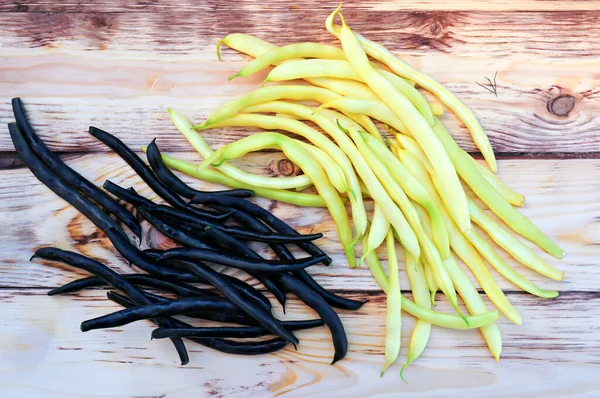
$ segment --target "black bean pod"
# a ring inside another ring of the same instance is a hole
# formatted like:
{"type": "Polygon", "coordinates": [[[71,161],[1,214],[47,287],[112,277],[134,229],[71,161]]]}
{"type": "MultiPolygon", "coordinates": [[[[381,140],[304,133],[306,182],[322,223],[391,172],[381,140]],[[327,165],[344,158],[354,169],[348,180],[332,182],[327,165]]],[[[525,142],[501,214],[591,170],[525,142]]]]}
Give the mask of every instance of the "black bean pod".
{"type": "Polygon", "coordinates": [[[287,261],[281,260],[257,260],[248,258],[244,258],[211,250],[205,250],[189,248],[174,248],[165,251],[157,261],[162,261],[176,259],[182,259],[194,261],[205,261],[240,269],[268,273],[278,273],[294,271],[305,268],[323,261],[323,256],[319,257],[311,257],[287,261]]]}
{"type": "Polygon", "coordinates": [[[346,355],[348,346],[346,334],[342,323],[338,315],[326,301],[320,296],[295,277],[283,273],[280,277],[280,281],[286,289],[292,292],[302,301],[318,313],[321,318],[330,330],[332,337],[335,352],[332,364],[340,360],[346,355]]]}
{"type": "Polygon", "coordinates": [[[154,138],[147,148],[146,155],[151,168],[159,180],[166,186],[170,187],[176,194],[189,199],[197,195],[201,195],[206,193],[231,196],[241,198],[253,197],[254,193],[253,191],[245,189],[237,189],[206,192],[197,190],[191,187],[174,174],[163,162],[160,150],[154,138]]]}
{"type": "MultiPolygon", "coordinates": [[[[79,254],[62,250],[57,248],[48,247],[37,250],[31,259],[38,257],[46,260],[55,261],[67,264],[86,271],[105,280],[108,284],[121,291],[131,298],[136,304],[141,305],[150,304],[151,302],[144,294],[143,292],[118,274],[100,262],[79,254]]],[[[172,341],[180,357],[181,364],[184,365],[190,361],[183,340],[175,338],[172,341]]],[[[172,327],[174,326],[173,319],[165,319],[161,320],[157,320],[157,324],[172,327]]]]}
{"type": "Polygon", "coordinates": [[[81,323],[81,331],[84,332],[97,329],[120,327],[133,322],[145,319],[154,318],[162,318],[189,313],[202,312],[234,312],[238,310],[238,307],[228,300],[221,297],[187,297],[181,299],[148,304],[140,307],[122,310],[117,312],[88,320],[81,323]]]}
{"type": "Polygon", "coordinates": [[[24,137],[35,154],[47,165],[50,170],[61,178],[66,184],[79,191],[87,197],[92,199],[107,211],[113,214],[134,233],[141,238],[141,228],[135,217],[124,207],[96,186],[67,165],[55,154],[51,151],[37,135],[33,129],[27,118],[20,98],[12,98],[12,104],[13,112],[18,126],[24,137]]]}

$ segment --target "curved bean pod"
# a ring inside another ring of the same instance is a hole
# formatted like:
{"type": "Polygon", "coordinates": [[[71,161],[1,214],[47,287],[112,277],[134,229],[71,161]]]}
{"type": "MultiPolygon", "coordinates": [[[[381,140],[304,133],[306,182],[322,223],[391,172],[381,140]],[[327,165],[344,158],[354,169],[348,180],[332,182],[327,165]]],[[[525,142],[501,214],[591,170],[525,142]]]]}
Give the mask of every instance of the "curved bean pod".
{"type": "Polygon", "coordinates": [[[372,154],[377,154],[378,158],[384,165],[393,178],[407,194],[412,199],[425,208],[431,221],[434,241],[442,257],[446,257],[450,254],[449,245],[449,238],[444,219],[441,212],[436,203],[419,180],[415,178],[396,156],[395,156],[376,140],[365,134],[360,134],[372,154]]]}
{"type": "Polygon", "coordinates": [[[12,101],[13,112],[18,126],[24,137],[28,142],[33,152],[56,174],[68,185],[78,190],[87,197],[92,199],[109,212],[113,214],[131,230],[136,235],[141,238],[141,228],[138,222],[131,213],[103,191],[68,166],[44,144],[34,131],[26,117],[22,102],[20,98],[14,98],[12,101]]]}
{"type": "Polygon", "coordinates": [[[227,278],[208,267],[200,263],[182,262],[177,264],[188,270],[194,274],[206,279],[242,310],[264,327],[275,334],[294,344],[298,344],[297,338],[290,332],[285,329],[277,319],[275,319],[271,313],[253,303],[248,302],[227,278]]]}
{"type": "MultiPolygon", "coordinates": [[[[431,302],[429,293],[424,274],[424,270],[421,263],[416,261],[411,255],[406,255],[406,270],[412,290],[412,294],[414,299],[415,304],[427,309],[431,309],[431,302]]],[[[403,376],[404,370],[422,354],[426,347],[430,337],[431,331],[431,323],[417,319],[412,333],[406,362],[402,367],[400,373],[400,377],[406,382],[403,376]]]]}
{"type": "MultiPolygon", "coordinates": [[[[289,177],[277,177],[277,178],[261,176],[243,171],[237,167],[229,164],[223,164],[220,169],[223,174],[250,186],[254,186],[262,188],[277,189],[285,190],[310,185],[310,180],[304,175],[289,177]]],[[[176,127],[185,137],[195,150],[205,158],[209,157],[214,151],[206,141],[194,129],[190,121],[181,114],[169,108],[168,113],[176,127]]]]}
{"type": "Polygon", "coordinates": [[[227,145],[218,150],[215,154],[208,158],[200,165],[199,169],[227,159],[233,159],[243,155],[248,152],[266,148],[276,148],[282,150],[290,160],[299,166],[312,180],[319,193],[326,201],[331,215],[336,225],[349,265],[354,267],[355,259],[352,244],[352,235],[348,216],[343,203],[321,167],[317,164],[306,150],[294,140],[279,133],[258,133],[227,145]]]}
{"type": "MultiPolygon", "coordinates": [[[[367,84],[381,99],[403,122],[412,135],[418,142],[432,164],[442,184],[443,198],[453,206],[448,210],[456,220],[461,230],[469,230],[471,226],[464,189],[460,183],[456,170],[443,146],[431,127],[411,102],[402,94],[393,88],[381,74],[371,66],[359,40],[346,24],[340,13],[342,24],[340,39],[348,60],[367,84]]],[[[337,9],[332,15],[340,14],[337,9]]]]}
{"type": "Polygon", "coordinates": [[[34,154],[22,135],[16,124],[10,123],[9,128],[10,135],[17,152],[25,164],[40,181],[56,194],[74,207],[105,233],[117,251],[130,262],[142,269],[155,275],[168,276],[173,274],[169,269],[159,269],[135,247],[131,243],[128,238],[118,224],[108,215],[103,212],[92,202],[78,192],[71,189],[59,178],[48,170],[38,157],[34,154]]]}
{"type": "MultiPolygon", "coordinates": [[[[217,295],[212,290],[200,289],[188,284],[181,282],[174,282],[149,275],[141,274],[125,274],[120,276],[132,284],[156,288],[172,292],[177,294],[182,297],[201,296],[212,296],[217,295]]],[[[93,287],[100,287],[109,285],[105,280],[99,277],[94,276],[75,280],[64,285],[53,289],[46,293],[50,296],[61,294],[70,293],[93,287]]]]}
{"type": "MultiPolygon", "coordinates": [[[[277,351],[283,348],[287,345],[287,341],[282,338],[276,338],[268,340],[256,342],[241,342],[224,339],[214,338],[190,338],[189,340],[224,353],[240,355],[254,355],[265,354],[277,351]]],[[[127,308],[132,307],[132,303],[113,296],[110,299],[127,308]]],[[[181,321],[174,319],[174,327],[181,328],[191,328],[191,325],[181,321]]]]}
{"type": "Polygon", "coordinates": [[[239,72],[228,79],[231,80],[237,77],[242,77],[249,76],[273,64],[277,64],[288,59],[299,58],[320,58],[336,60],[345,60],[345,56],[344,51],[334,46],[308,42],[304,42],[281,46],[258,57],[249,63],[239,72]]]}
{"type": "Polygon", "coordinates": [[[472,199],[468,198],[469,209],[472,220],[482,228],[492,239],[497,244],[513,256],[520,263],[537,272],[552,279],[559,281],[563,280],[564,275],[561,271],[550,265],[526,245],[510,233],[499,223],[491,217],[486,214],[472,199]]]}
{"type": "Polygon", "coordinates": [[[455,142],[440,121],[437,119],[433,129],[437,135],[453,162],[461,177],[469,186],[478,197],[501,219],[513,230],[533,242],[556,258],[562,258],[564,254],[563,250],[554,243],[528,219],[517,210],[511,206],[509,202],[500,195],[489,182],[485,179],[468,158],[470,156],[460,148],[455,142]]]}
{"type": "MultiPolygon", "coordinates": [[[[247,327],[205,327],[183,328],[159,328],[152,331],[152,339],[161,339],[171,337],[179,337],[183,338],[196,337],[200,338],[207,337],[236,338],[249,338],[260,337],[271,333],[264,328],[257,326],[249,326],[247,327]]],[[[321,326],[325,323],[320,319],[313,320],[293,321],[282,321],[283,326],[292,331],[310,329],[321,326]]]]}
{"type": "Polygon", "coordinates": [[[458,228],[445,208],[427,171],[422,163],[410,153],[403,150],[398,152],[403,162],[410,171],[423,185],[428,191],[433,199],[437,204],[444,218],[449,234],[450,244],[453,250],[457,255],[469,268],[479,283],[482,288],[494,304],[505,316],[519,326],[522,322],[522,317],[507,299],[502,290],[472,244],[458,228]]]}
{"type": "MultiPolygon", "coordinates": [[[[493,172],[497,172],[497,166],[495,157],[488,138],[473,112],[463,103],[448,89],[431,77],[418,71],[396,57],[387,48],[368,39],[359,34],[353,32],[356,40],[363,50],[370,56],[386,65],[392,71],[400,76],[413,81],[419,86],[427,90],[438,97],[443,104],[454,112],[457,116],[465,125],[470,132],[476,145],[482,153],[487,162],[489,167],[493,172]]],[[[340,26],[335,25],[334,20],[335,16],[339,13],[339,7],[326,19],[326,27],[329,32],[339,39],[341,39],[344,32],[345,20],[340,28],[340,26]]]]}
{"type": "Polygon", "coordinates": [[[188,297],[180,299],[149,304],[139,307],[123,310],[82,322],[80,327],[82,332],[99,329],[119,327],[134,322],[145,319],[154,318],[161,318],[189,313],[202,312],[234,312],[238,310],[238,307],[228,300],[220,297],[188,297]]]}
{"type": "Polygon", "coordinates": [[[327,304],[323,298],[314,292],[296,278],[290,275],[284,274],[280,276],[280,281],[285,288],[292,292],[302,301],[318,313],[321,318],[330,330],[334,346],[335,352],[332,364],[343,358],[347,352],[347,340],[345,330],[339,317],[333,309],[327,304]]]}
{"type": "Polygon", "coordinates": [[[105,131],[92,126],[89,129],[89,133],[110,148],[122,158],[144,181],[153,191],[170,204],[175,207],[184,209],[200,216],[206,215],[197,209],[188,207],[184,201],[161,182],[156,177],[152,171],[142,160],[139,156],[124,144],[121,140],[105,131]]]}
{"type": "Polygon", "coordinates": [[[189,186],[178,177],[167,167],[163,161],[161,151],[156,143],[156,139],[153,139],[151,143],[146,147],[141,148],[146,154],[151,168],[161,182],[172,189],[176,193],[181,196],[189,199],[197,195],[208,194],[219,194],[243,198],[251,197],[255,194],[251,190],[243,189],[205,192],[197,190],[189,186]]]}
{"type": "MultiPolygon", "coordinates": [[[[295,120],[278,118],[273,116],[250,114],[240,114],[225,120],[211,125],[210,128],[227,126],[258,127],[270,130],[285,130],[299,135],[306,138],[313,144],[321,148],[341,167],[345,174],[348,187],[350,192],[355,193],[348,196],[352,207],[352,216],[357,237],[362,236],[366,230],[367,222],[366,214],[362,197],[359,193],[360,187],[358,180],[351,163],[345,152],[320,132],[299,121],[295,120]]],[[[289,104],[284,102],[273,102],[266,104],[259,105],[276,112],[279,110],[269,108],[275,104],[289,104]]],[[[312,108],[304,107],[306,114],[302,115],[311,118],[312,108]]],[[[201,126],[195,126],[199,128],[204,128],[201,126]]]]}
{"type": "Polygon", "coordinates": [[[388,289],[386,293],[386,302],[387,306],[386,317],[385,359],[385,364],[381,372],[382,376],[389,366],[393,364],[397,359],[399,355],[401,346],[401,293],[399,279],[398,261],[396,251],[394,236],[392,228],[389,228],[386,237],[386,245],[388,256],[389,276],[388,280],[389,282],[388,289]]]}
{"type": "MultiPolygon", "coordinates": [[[[150,303],[150,300],[145,296],[143,292],[106,266],[99,262],[79,254],[62,250],[57,248],[48,247],[39,249],[33,255],[30,260],[37,257],[52,261],[56,261],[67,264],[86,271],[105,280],[110,285],[126,294],[137,304],[145,305],[150,303]]],[[[181,339],[174,338],[172,341],[179,355],[182,366],[186,364],[190,361],[186,349],[181,339]]],[[[169,327],[173,327],[173,319],[168,319],[157,320],[156,322],[159,326],[163,325],[169,327]]]]}
{"type": "Polygon", "coordinates": [[[168,219],[177,220],[187,225],[198,228],[207,228],[205,227],[217,228],[226,233],[241,239],[260,242],[273,243],[292,243],[306,241],[311,241],[322,238],[323,233],[297,235],[268,232],[263,233],[251,230],[211,223],[210,221],[200,219],[192,215],[187,214],[171,207],[160,205],[155,205],[147,211],[159,217],[168,219]]]}

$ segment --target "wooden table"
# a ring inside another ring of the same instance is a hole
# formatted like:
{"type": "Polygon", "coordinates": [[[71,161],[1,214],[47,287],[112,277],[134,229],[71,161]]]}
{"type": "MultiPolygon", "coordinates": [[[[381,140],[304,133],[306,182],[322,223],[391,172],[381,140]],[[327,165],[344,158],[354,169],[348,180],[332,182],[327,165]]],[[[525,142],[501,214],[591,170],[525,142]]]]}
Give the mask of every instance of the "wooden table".
{"type": "MultiPolygon", "coordinates": [[[[103,236],[86,219],[40,184],[15,156],[6,128],[1,129],[0,216],[0,397],[216,397],[311,396],[334,397],[398,396],[431,397],[533,397],[600,396],[600,326],[599,261],[600,257],[600,73],[600,1],[460,1],[400,0],[389,2],[371,0],[344,4],[344,13],[353,28],[399,52],[405,59],[444,83],[476,111],[499,157],[499,176],[528,199],[522,211],[568,252],[564,260],[543,257],[566,273],[565,282],[552,282],[519,268],[543,287],[558,289],[562,295],[553,301],[528,296],[500,278],[503,289],[526,320],[520,328],[501,318],[504,348],[499,364],[491,358],[478,332],[435,329],[425,355],[406,371],[407,385],[398,378],[413,320],[404,316],[402,359],[382,377],[385,299],[366,269],[347,269],[331,220],[325,210],[305,209],[258,200],[302,231],[324,231],[321,244],[334,257],[334,265],[311,271],[326,288],[370,302],[357,312],[341,312],[350,343],[349,357],[331,367],[331,339],[325,328],[299,333],[301,345],[273,355],[239,358],[190,344],[191,363],[182,368],[169,342],[149,340],[151,326],[144,322],[117,329],[80,333],[79,322],[117,309],[100,289],[66,297],[46,297],[48,289],[84,275],[66,267],[54,267],[27,260],[36,248],[49,244],[99,257],[118,270],[128,269],[103,236]],[[498,71],[498,97],[475,84],[498,71]]],[[[86,133],[89,124],[114,132],[135,149],[156,137],[162,149],[188,159],[199,159],[169,121],[165,109],[168,105],[201,122],[218,105],[257,88],[264,75],[228,82],[227,77],[242,67],[246,58],[226,49],[223,62],[217,62],[214,48],[218,39],[231,32],[251,33],[279,44],[302,40],[332,43],[323,22],[336,3],[313,1],[200,1],[150,2],[135,0],[81,2],[3,0],[0,4],[0,122],[12,121],[9,98],[22,96],[37,131],[71,166],[100,185],[107,179],[151,194],[127,166],[86,133]]],[[[286,169],[279,153],[263,153],[245,158],[241,163],[247,169],[274,176],[286,169]]],[[[218,146],[250,133],[247,128],[207,132],[207,141],[218,146]]],[[[473,150],[469,136],[451,115],[444,118],[462,147],[473,150]]],[[[288,313],[300,317],[314,316],[296,300],[290,300],[288,313]]],[[[450,310],[441,297],[440,310],[450,310]]]]}

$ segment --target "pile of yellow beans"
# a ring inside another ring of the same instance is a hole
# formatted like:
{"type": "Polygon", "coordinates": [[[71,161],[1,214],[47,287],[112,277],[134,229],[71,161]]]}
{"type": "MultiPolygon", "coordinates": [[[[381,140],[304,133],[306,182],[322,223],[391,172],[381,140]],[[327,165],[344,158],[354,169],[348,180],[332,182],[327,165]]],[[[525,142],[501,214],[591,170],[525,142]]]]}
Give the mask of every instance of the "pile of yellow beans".
{"type": "Polygon", "coordinates": [[[230,79],[249,76],[274,65],[264,81],[280,83],[262,87],[216,110],[203,124],[195,126],[180,113],[169,110],[173,123],[205,159],[199,166],[164,155],[164,160],[171,167],[193,176],[232,187],[253,189],[257,195],[303,206],[326,206],[335,222],[349,267],[361,266],[364,260],[387,297],[385,364],[382,372],[398,359],[401,342],[401,309],[416,317],[405,367],[420,356],[429,341],[432,324],[455,329],[479,328],[493,356],[498,360],[503,346],[497,322],[500,312],[519,326],[523,318],[509,301],[492,275],[489,266],[517,287],[539,297],[554,298],[558,292],[541,289],[505,261],[498,249],[505,251],[516,261],[549,278],[562,281],[563,275],[515,235],[529,240],[559,259],[564,252],[515,208],[524,204],[524,197],[507,187],[496,175],[496,160],[488,139],[472,111],[439,82],[409,66],[384,47],[350,30],[338,8],[326,19],[326,29],[341,42],[341,47],[315,43],[298,43],[279,47],[250,35],[232,34],[219,41],[217,53],[223,44],[255,58],[230,79]],[[298,176],[274,178],[252,174],[232,165],[228,161],[265,148],[280,150],[305,173],[298,176]],[[469,130],[488,167],[484,167],[458,146],[438,118],[445,110],[453,112],[469,130]],[[214,151],[197,131],[226,126],[256,127],[266,130],[228,144],[214,151]],[[413,301],[401,294],[397,249],[403,248],[407,276],[412,288],[413,301]],[[438,289],[446,296],[457,314],[447,314],[431,310],[438,289]],[[459,260],[466,265],[497,310],[489,310],[459,260]],[[381,245],[387,249],[388,276],[384,270],[375,252],[381,245]],[[419,89],[432,93],[441,103],[429,103],[419,89]],[[301,141],[271,130],[283,130],[305,138],[301,141]],[[370,218],[365,209],[364,200],[372,200],[374,205],[370,218]],[[459,309],[459,296],[471,315],[464,316],[459,309]],[[358,256],[355,247],[361,241],[362,251],[358,256]],[[286,83],[297,78],[307,83],[286,83]],[[498,245],[494,248],[485,235],[498,245]],[[304,191],[315,188],[317,194],[304,191]],[[304,105],[309,101],[317,106],[304,105]]]}

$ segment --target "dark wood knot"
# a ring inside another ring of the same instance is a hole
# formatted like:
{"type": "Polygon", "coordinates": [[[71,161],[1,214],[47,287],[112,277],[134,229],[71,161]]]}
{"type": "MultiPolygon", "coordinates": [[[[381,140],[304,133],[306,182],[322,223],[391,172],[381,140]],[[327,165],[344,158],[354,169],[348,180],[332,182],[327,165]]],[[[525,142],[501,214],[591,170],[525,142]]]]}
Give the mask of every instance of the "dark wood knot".
{"type": "Polygon", "coordinates": [[[430,24],[430,30],[433,35],[437,36],[441,34],[442,32],[442,27],[439,22],[435,21],[434,22],[430,24]]]}
{"type": "Polygon", "coordinates": [[[277,161],[276,166],[278,173],[281,175],[288,177],[292,176],[296,174],[296,170],[295,166],[290,160],[286,159],[281,159],[277,161]]]}
{"type": "Polygon", "coordinates": [[[571,95],[567,94],[563,94],[556,97],[550,100],[547,105],[547,108],[549,112],[557,116],[564,117],[568,116],[573,109],[575,104],[575,98],[571,95]]]}

